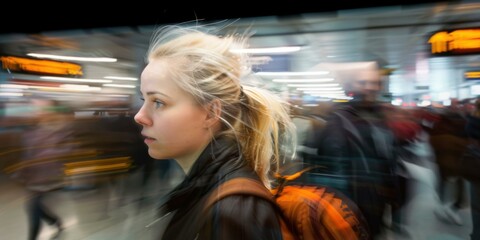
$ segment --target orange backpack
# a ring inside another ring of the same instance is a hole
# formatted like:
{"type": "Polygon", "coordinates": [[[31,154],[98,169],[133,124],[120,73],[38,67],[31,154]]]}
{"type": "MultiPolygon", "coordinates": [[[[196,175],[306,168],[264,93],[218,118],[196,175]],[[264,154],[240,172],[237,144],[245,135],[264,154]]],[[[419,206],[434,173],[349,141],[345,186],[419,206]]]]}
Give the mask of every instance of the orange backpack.
{"type": "Polygon", "coordinates": [[[326,186],[295,184],[286,185],[287,180],[292,176],[283,177],[283,183],[274,189],[270,191],[259,181],[247,178],[234,178],[222,184],[212,193],[207,201],[207,207],[211,206],[217,201],[225,197],[232,195],[254,195],[265,199],[276,205],[280,215],[282,235],[284,240],[317,240],[321,239],[344,240],[362,240],[371,239],[366,222],[362,214],[354,202],[353,202],[346,196],[336,190],[326,186]]]}

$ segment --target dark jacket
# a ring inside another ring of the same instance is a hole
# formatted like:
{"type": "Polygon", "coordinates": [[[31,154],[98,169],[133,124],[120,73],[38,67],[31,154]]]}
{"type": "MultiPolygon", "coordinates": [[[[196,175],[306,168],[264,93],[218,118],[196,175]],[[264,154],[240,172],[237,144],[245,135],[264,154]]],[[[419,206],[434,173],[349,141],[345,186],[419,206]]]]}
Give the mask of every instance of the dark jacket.
{"type": "MultiPolygon", "coordinates": [[[[350,176],[353,181],[362,179],[365,175],[369,175],[368,181],[378,181],[377,184],[384,184],[391,180],[387,179],[394,175],[396,166],[396,145],[393,132],[389,127],[383,113],[384,109],[380,106],[373,106],[370,108],[356,106],[352,104],[338,106],[328,118],[327,124],[317,142],[318,150],[318,155],[324,159],[318,164],[328,167],[322,170],[332,174],[346,176],[350,176]]],[[[355,191],[355,185],[350,189],[353,199],[359,193],[355,191]]],[[[349,181],[349,185],[356,182],[349,181]]]]}
{"type": "Polygon", "coordinates": [[[311,181],[336,188],[344,193],[354,201],[364,214],[374,235],[380,231],[381,221],[385,204],[397,203],[398,199],[395,190],[398,183],[396,173],[396,145],[393,133],[388,126],[384,113],[385,109],[381,105],[367,106],[358,105],[354,103],[336,106],[327,119],[327,123],[317,143],[318,147],[318,160],[316,164],[325,167],[319,169],[317,175],[313,175],[311,181]]]}
{"type": "Polygon", "coordinates": [[[205,213],[204,203],[212,190],[222,182],[237,177],[247,177],[259,180],[258,176],[246,163],[240,155],[235,141],[223,138],[212,141],[203,152],[192,167],[191,171],[179,185],[166,196],[166,200],[161,209],[163,213],[174,213],[161,239],[191,240],[196,239],[227,239],[231,240],[240,239],[260,239],[264,240],[273,239],[281,239],[281,232],[278,219],[272,204],[265,200],[254,196],[230,196],[218,201],[214,206],[205,213]]]}
{"type": "Polygon", "coordinates": [[[439,169],[439,172],[442,178],[450,176],[462,176],[461,169],[459,164],[468,144],[468,133],[466,130],[467,119],[458,113],[452,111],[438,112],[438,121],[433,126],[429,133],[430,135],[430,143],[433,149],[439,169]]]}
{"type": "Polygon", "coordinates": [[[467,118],[467,122],[465,128],[465,130],[467,134],[467,136],[473,139],[480,140],[480,117],[476,117],[472,115],[468,115],[467,118]]]}
{"type": "Polygon", "coordinates": [[[460,164],[460,171],[462,176],[470,181],[472,184],[477,186],[480,185],[480,177],[478,171],[480,168],[480,117],[476,117],[468,114],[467,118],[466,131],[469,138],[469,142],[467,145],[460,164]]]}

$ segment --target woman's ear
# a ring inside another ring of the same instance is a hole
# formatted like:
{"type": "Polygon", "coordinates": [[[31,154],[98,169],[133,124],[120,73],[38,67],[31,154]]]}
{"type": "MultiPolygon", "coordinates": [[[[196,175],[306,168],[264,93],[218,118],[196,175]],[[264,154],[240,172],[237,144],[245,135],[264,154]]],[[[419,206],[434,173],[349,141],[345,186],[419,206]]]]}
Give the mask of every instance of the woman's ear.
{"type": "Polygon", "coordinates": [[[206,128],[210,128],[215,125],[219,121],[222,111],[222,105],[219,99],[216,99],[207,104],[206,108],[208,112],[206,116],[205,126],[206,128]]]}

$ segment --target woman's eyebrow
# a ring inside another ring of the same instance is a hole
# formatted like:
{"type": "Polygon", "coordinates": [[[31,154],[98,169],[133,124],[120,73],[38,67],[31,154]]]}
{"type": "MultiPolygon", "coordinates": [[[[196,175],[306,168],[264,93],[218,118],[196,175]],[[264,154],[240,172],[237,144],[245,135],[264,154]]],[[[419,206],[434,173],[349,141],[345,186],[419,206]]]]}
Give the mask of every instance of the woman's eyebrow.
{"type": "Polygon", "coordinates": [[[170,97],[169,96],[161,92],[155,91],[149,91],[145,94],[148,96],[153,95],[162,95],[166,97],[170,97]]]}

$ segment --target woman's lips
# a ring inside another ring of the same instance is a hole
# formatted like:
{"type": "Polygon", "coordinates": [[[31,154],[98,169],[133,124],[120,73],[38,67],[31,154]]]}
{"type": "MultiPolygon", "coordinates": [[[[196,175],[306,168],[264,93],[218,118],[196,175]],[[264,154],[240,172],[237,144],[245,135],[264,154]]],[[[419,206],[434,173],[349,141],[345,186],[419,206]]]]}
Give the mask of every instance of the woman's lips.
{"type": "Polygon", "coordinates": [[[145,137],[144,142],[148,145],[149,143],[153,143],[151,142],[155,141],[155,139],[144,135],[144,139],[145,137]]]}

